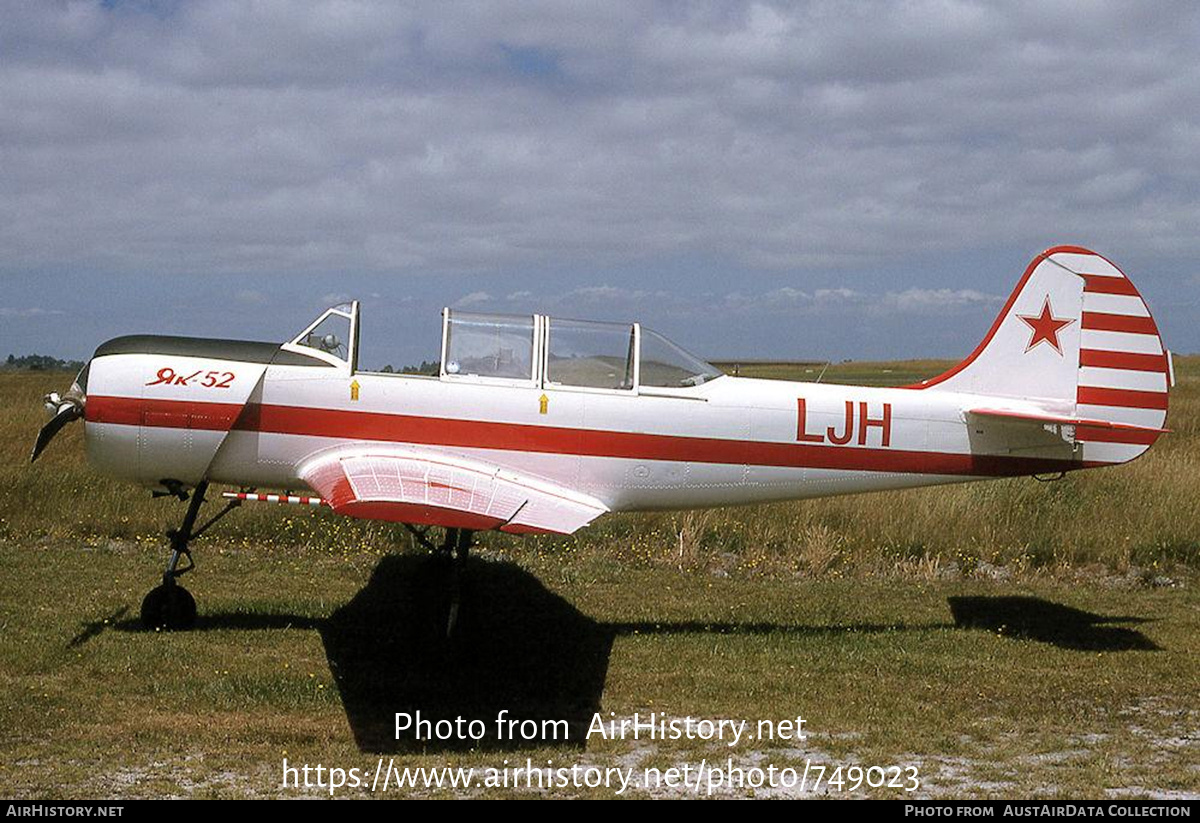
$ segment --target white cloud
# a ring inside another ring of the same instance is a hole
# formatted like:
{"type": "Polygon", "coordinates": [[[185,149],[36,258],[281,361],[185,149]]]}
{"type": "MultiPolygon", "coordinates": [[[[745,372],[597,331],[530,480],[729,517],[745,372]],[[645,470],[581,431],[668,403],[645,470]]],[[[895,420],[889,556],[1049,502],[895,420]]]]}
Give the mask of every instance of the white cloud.
{"type": "Polygon", "coordinates": [[[1004,298],[999,295],[987,294],[975,290],[929,289],[912,288],[898,293],[889,293],[883,296],[882,306],[904,312],[922,313],[950,308],[999,305],[1004,298]]]}
{"type": "MultiPolygon", "coordinates": [[[[351,290],[444,305],[461,293],[479,306],[611,318],[661,318],[683,330],[721,320],[715,312],[760,312],[768,324],[803,313],[806,333],[832,332],[840,317],[984,312],[999,275],[989,260],[1024,258],[1058,242],[1087,245],[1163,278],[1144,293],[1175,296],[1191,272],[1161,274],[1160,262],[1185,269],[1200,248],[1200,5],[1178,2],[1137,5],[1116,2],[983,4],[961,0],[776,3],[430,3],[198,0],[186,3],[11,3],[0,32],[0,279],[23,284],[39,273],[69,273],[70,290],[112,276],[235,275],[226,291],[273,295],[279,286],[307,296],[351,290]],[[952,281],[936,265],[949,258],[971,263],[952,281]],[[878,272],[896,274],[881,293],[878,272]]],[[[1195,335],[1194,310],[1165,302],[1164,327],[1195,335]]],[[[729,345],[767,347],[768,330],[740,324],[729,345]]],[[[913,328],[911,345],[940,344],[929,329],[913,328]]],[[[37,292],[10,291],[6,302],[38,304],[37,292]]],[[[130,293],[121,311],[150,310],[130,293]]]]}
{"type": "Polygon", "coordinates": [[[271,302],[264,293],[260,291],[252,289],[243,289],[236,292],[234,296],[237,301],[249,305],[266,305],[271,302]]]}
{"type": "Polygon", "coordinates": [[[830,289],[826,288],[824,289],[818,289],[814,292],[813,299],[817,302],[857,302],[863,300],[863,295],[851,289],[845,288],[830,289]]]}
{"type": "Polygon", "coordinates": [[[918,251],[969,249],[1003,238],[1033,249],[1052,239],[1110,240],[1122,249],[1200,251],[1195,193],[1200,180],[1200,10],[1190,4],[1089,4],[1087,12],[1039,3],[984,5],[963,2],[758,4],[530,4],[256,3],[216,0],[174,5],[20,4],[8,10],[0,41],[0,149],[0,234],[5,270],[66,265],[99,271],[284,272],[479,270],[530,263],[615,265],[653,256],[717,255],[749,267],[795,269],[890,259],[918,251]],[[1105,48],[1120,30],[1119,55],[1105,48]]]}
{"type": "Polygon", "coordinates": [[[843,316],[847,314],[872,315],[934,314],[998,306],[1003,297],[973,290],[931,289],[912,288],[901,292],[868,293],[846,288],[822,288],[809,292],[789,287],[783,287],[756,295],[748,295],[737,292],[726,295],[722,301],[729,310],[748,313],[764,313],[785,314],[789,312],[808,315],[826,312],[843,316]]]}
{"type": "Polygon", "coordinates": [[[13,318],[27,318],[62,315],[65,313],[61,310],[47,309],[36,307],[22,308],[0,307],[0,317],[13,318]]]}
{"type": "MultiPolygon", "coordinates": [[[[801,315],[833,314],[839,316],[854,315],[863,316],[956,313],[999,306],[1003,297],[969,289],[912,289],[875,293],[863,292],[848,288],[820,288],[810,291],[786,286],[755,294],[731,292],[719,297],[704,293],[652,291],[605,285],[578,287],[564,292],[535,294],[527,291],[511,293],[504,300],[519,303],[534,310],[562,316],[586,316],[600,308],[608,315],[631,320],[649,320],[669,312],[674,315],[713,316],[713,311],[744,314],[801,315]]],[[[470,293],[454,303],[459,306],[494,302],[489,292],[470,293]]]]}
{"type": "Polygon", "coordinates": [[[461,297],[453,303],[457,306],[472,306],[490,303],[493,299],[491,295],[484,291],[475,291],[461,297]]]}

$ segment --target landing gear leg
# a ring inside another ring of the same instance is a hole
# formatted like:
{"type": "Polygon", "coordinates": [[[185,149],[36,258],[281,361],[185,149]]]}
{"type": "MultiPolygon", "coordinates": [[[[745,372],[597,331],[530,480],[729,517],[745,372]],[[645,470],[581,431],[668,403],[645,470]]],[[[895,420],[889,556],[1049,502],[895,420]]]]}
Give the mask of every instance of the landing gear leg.
{"type": "Polygon", "coordinates": [[[153,629],[179,630],[191,628],[194,624],[196,616],[196,605],[193,597],[186,589],[177,583],[176,579],[194,568],[189,543],[198,537],[241,502],[237,500],[232,501],[223,509],[199,528],[194,527],[208,487],[208,481],[201,481],[193,490],[182,525],[179,529],[169,529],[166,534],[170,542],[171,553],[162,577],[162,584],[150,591],[143,600],[141,607],[141,621],[146,628],[153,629]],[[180,562],[185,559],[188,564],[181,567],[180,562]]]}
{"type": "Polygon", "coordinates": [[[453,559],[450,574],[450,592],[451,596],[446,629],[446,638],[452,637],[456,625],[461,602],[461,572],[466,563],[473,540],[473,534],[469,529],[447,528],[445,538],[440,552],[453,559]]]}
{"type": "Polygon", "coordinates": [[[469,555],[470,548],[473,543],[473,531],[463,528],[446,528],[444,540],[440,546],[434,544],[428,537],[428,527],[420,528],[407,523],[403,524],[420,545],[452,563],[449,572],[450,602],[447,619],[446,630],[447,639],[452,637],[457,622],[461,601],[461,588],[460,577],[469,555]]]}

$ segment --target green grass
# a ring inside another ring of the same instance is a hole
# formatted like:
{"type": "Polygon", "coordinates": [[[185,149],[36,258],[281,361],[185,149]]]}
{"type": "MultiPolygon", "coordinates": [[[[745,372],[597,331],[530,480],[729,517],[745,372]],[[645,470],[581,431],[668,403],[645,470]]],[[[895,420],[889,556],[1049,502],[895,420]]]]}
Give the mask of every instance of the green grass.
{"type": "MultiPolygon", "coordinates": [[[[550,590],[509,605],[485,592],[468,606],[477,612],[462,642],[467,656],[510,643],[514,632],[547,643],[576,629],[540,607],[543,599],[562,598],[613,637],[599,707],[620,717],[635,712],[755,720],[805,716],[811,737],[802,747],[821,762],[919,765],[928,793],[1084,797],[1118,789],[1195,793],[1200,602],[1188,588],[1135,589],[1056,583],[1020,584],[973,581],[917,583],[722,578],[661,568],[633,569],[592,557],[534,561],[526,568],[550,590]],[[1012,630],[956,628],[946,598],[1016,595],[1140,622],[1119,622],[1044,642],[1012,630]],[[1135,632],[1157,651],[1126,649],[1123,632],[1135,632]]],[[[370,678],[396,675],[378,659],[339,656],[320,624],[367,586],[380,558],[373,554],[206,546],[191,586],[201,602],[202,626],[192,633],[156,634],[131,630],[138,598],[159,571],[160,555],[132,545],[87,549],[74,545],[24,546],[0,543],[0,723],[7,732],[0,746],[0,790],[13,797],[291,795],[279,786],[281,759],[342,766],[374,764],[375,755],[358,751],[331,662],[370,678]]],[[[607,764],[634,756],[641,765],[749,756],[754,752],[781,766],[804,758],[793,746],[748,744],[731,751],[715,745],[592,740],[583,753],[573,749],[409,754],[397,759],[406,765],[498,765],[506,758],[607,764]]],[[[487,680],[449,690],[443,705],[468,718],[495,716],[486,692],[524,682],[521,657],[488,670],[487,680]]],[[[355,625],[364,643],[383,648],[406,627],[396,623],[355,625]]],[[[473,571],[485,579],[507,566],[494,556],[473,571]]],[[[371,706],[383,724],[406,702],[371,706]]],[[[445,665],[471,665],[451,656],[445,665]]]]}
{"type": "MultiPolygon", "coordinates": [[[[138,605],[166,560],[161,530],[179,520],[181,506],[95,476],[83,463],[78,425],[64,432],[35,467],[28,466],[28,448],[41,421],[40,394],[70,381],[64,374],[0,374],[0,724],[0,794],[17,797],[296,796],[280,786],[282,760],[374,769],[377,756],[357,745],[354,732],[412,704],[490,721],[498,700],[551,715],[596,700],[604,716],[651,712],[756,721],[804,715],[811,738],[800,745],[589,740],[586,747],[405,752],[398,766],[485,766],[525,762],[661,765],[720,760],[918,765],[926,795],[1098,797],[1113,794],[1196,796],[1200,789],[1200,600],[1195,593],[1198,359],[1180,361],[1180,384],[1172,395],[1171,435],[1133,465],[1074,475],[1054,485],[1015,480],[743,509],[612,517],[572,539],[485,537],[484,559],[470,567],[457,647],[438,642],[439,592],[401,529],[290,509],[245,506],[195,545],[198,569],[184,580],[200,602],[198,630],[163,635],[135,630],[138,605]],[[950,598],[967,598],[984,617],[974,628],[954,622],[950,598]]],[[[903,383],[937,372],[940,364],[838,364],[822,378],[903,383]]],[[[549,795],[609,796],[605,790],[581,790],[549,795]]]]}

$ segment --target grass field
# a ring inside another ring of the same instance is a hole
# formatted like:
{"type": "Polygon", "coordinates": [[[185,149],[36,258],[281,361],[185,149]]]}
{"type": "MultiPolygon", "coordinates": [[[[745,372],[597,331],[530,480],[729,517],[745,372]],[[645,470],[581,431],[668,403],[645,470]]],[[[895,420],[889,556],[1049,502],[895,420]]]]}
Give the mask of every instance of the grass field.
{"type": "MultiPolygon", "coordinates": [[[[402,529],[291,509],[245,506],[195,545],[199,569],[184,580],[200,601],[200,624],[188,633],[146,633],[135,623],[138,605],[165,562],[162,531],[179,520],[181,506],[95,476],[83,463],[80,426],[66,430],[33,468],[27,453],[42,418],[40,394],[69,384],[67,375],[0,373],[0,723],[0,794],[19,797],[150,796],[322,796],[323,791],[282,786],[282,761],[374,771],[381,751],[399,767],[539,765],[643,768],[732,761],[738,766],[916,766],[923,796],[1196,796],[1200,789],[1200,601],[1195,590],[1200,359],[1179,358],[1168,437],[1132,465],[1073,475],[1050,485],[1024,479],[742,509],[611,517],[571,539],[488,537],[464,577],[464,607],[454,645],[436,640],[446,568],[414,551],[402,529]],[[593,711],[608,719],[649,713],[756,722],[805,716],[808,740],[719,742],[581,739],[593,711]],[[396,742],[390,728],[395,711],[490,721],[505,707],[513,717],[569,720],[570,741],[513,744],[488,735],[475,746],[396,742]]],[[[936,373],[944,363],[834,364],[824,382],[905,383],[936,373]]],[[[612,796],[606,788],[474,788],[388,790],[387,795],[612,796]]],[[[814,379],[808,368],[775,364],[741,369],[743,375],[814,379]]],[[[862,789],[853,795],[904,796],[902,789],[862,789]]],[[[640,786],[626,794],[692,794],[640,786]]]]}

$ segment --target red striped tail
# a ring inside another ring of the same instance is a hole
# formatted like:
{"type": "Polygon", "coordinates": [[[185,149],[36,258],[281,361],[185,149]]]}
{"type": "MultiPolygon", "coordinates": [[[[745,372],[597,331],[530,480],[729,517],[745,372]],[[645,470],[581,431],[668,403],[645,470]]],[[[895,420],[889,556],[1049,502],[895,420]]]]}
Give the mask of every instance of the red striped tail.
{"type": "Polygon", "coordinates": [[[1171,359],[1145,301],[1124,273],[1104,257],[1080,247],[1061,246],[1047,250],[1033,260],[984,340],[968,358],[948,372],[919,386],[1005,399],[1055,417],[1076,419],[1075,436],[1085,462],[1119,463],[1132,459],[1145,451],[1165,428],[1169,389],[1173,382],[1171,359]]]}
{"type": "Polygon", "coordinates": [[[1078,427],[1076,438],[1084,443],[1084,460],[1122,463],[1141,454],[1154,442],[1165,425],[1168,408],[1168,393],[1173,381],[1171,358],[1147,305],[1131,280],[1116,266],[1099,255],[1079,249],[1067,261],[1083,279],[1079,381],[1076,394],[1078,416],[1137,426],[1142,431],[1078,427]]]}

